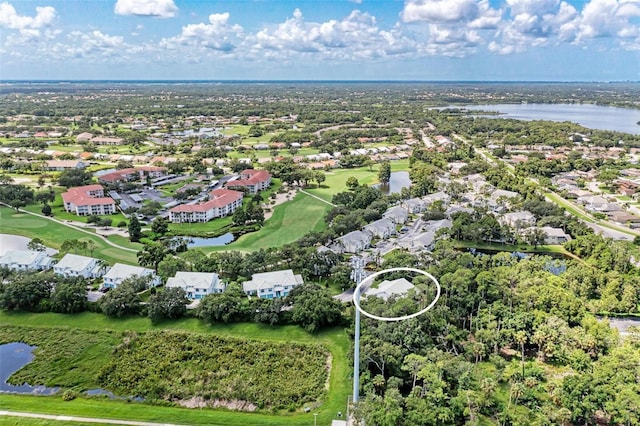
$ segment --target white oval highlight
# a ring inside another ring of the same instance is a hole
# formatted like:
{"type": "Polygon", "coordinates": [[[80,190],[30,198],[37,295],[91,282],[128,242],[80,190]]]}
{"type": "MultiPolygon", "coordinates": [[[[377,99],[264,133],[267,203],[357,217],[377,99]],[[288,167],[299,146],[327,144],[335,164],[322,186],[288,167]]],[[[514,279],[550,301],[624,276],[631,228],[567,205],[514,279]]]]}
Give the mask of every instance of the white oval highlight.
{"type": "Polygon", "coordinates": [[[353,299],[354,304],[357,310],[367,317],[377,320],[387,322],[400,321],[405,320],[419,316],[431,309],[439,299],[441,292],[441,288],[437,279],[427,272],[419,269],[406,267],[399,267],[382,270],[367,277],[358,284],[354,290],[353,299]],[[360,306],[359,297],[362,288],[365,283],[372,282],[377,277],[383,274],[398,271],[406,271],[421,274],[427,276],[435,285],[437,290],[434,300],[427,306],[421,310],[415,313],[398,317],[383,317],[372,314],[366,311],[360,306]]]}

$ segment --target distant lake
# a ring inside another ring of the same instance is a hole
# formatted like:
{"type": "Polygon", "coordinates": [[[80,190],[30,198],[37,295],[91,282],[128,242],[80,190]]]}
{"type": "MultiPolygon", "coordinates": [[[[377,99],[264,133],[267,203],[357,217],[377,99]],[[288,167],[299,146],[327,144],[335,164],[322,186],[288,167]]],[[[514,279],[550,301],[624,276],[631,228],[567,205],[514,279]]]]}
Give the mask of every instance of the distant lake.
{"type": "Polygon", "coordinates": [[[394,193],[399,193],[403,188],[411,186],[411,182],[408,171],[397,171],[391,173],[390,180],[388,184],[379,184],[374,186],[378,188],[385,194],[388,195],[394,193]]]}
{"type": "MultiPolygon", "coordinates": [[[[4,255],[8,250],[28,250],[27,246],[31,239],[26,237],[16,235],[4,234],[0,234],[0,256],[4,255]]],[[[46,252],[50,255],[55,255],[58,251],[51,248],[47,248],[46,252]]]]}
{"type": "Polygon", "coordinates": [[[544,120],[561,122],[568,121],[593,129],[617,131],[632,134],[640,134],[640,125],[637,124],[640,119],[640,110],[590,104],[496,104],[494,105],[469,105],[464,108],[471,110],[493,111],[504,114],[496,117],[531,121],[532,120],[544,120]]]}
{"type": "Polygon", "coordinates": [[[32,353],[36,347],[24,343],[14,342],[0,345],[0,381],[0,392],[4,392],[28,394],[52,394],[60,390],[57,388],[51,388],[44,386],[32,386],[28,384],[14,385],[6,383],[10,376],[31,362],[34,357],[32,353]]]}
{"type": "Polygon", "coordinates": [[[217,237],[204,238],[200,237],[189,237],[189,242],[187,245],[188,248],[204,247],[215,246],[220,246],[225,245],[231,242],[235,239],[234,235],[231,233],[227,233],[217,237]]]}

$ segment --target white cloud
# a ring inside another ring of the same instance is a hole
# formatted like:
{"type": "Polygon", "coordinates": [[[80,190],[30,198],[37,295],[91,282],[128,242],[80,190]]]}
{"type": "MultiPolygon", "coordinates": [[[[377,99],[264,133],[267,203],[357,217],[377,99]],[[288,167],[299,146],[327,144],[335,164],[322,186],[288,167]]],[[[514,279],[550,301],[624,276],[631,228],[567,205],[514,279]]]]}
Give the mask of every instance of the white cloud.
{"type": "Polygon", "coordinates": [[[12,29],[20,30],[26,34],[36,35],[40,32],[37,30],[51,25],[56,16],[56,12],[54,8],[50,6],[40,7],[36,7],[36,16],[34,17],[18,15],[13,5],[7,2],[0,3],[0,25],[12,29]]]}
{"type": "Polygon", "coordinates": [[[239,25],[235,24],[233,25],[229,24],[230,14],[228,12],[219,14],[211,14],[209,17],[209,24],[202,23],[196,24],[190,24],[183,27],[180,35],[170,38],[166,38],[161,41],[161,46],[169,49],[176,48],[180,46],[189,46],[202,47],[218,51],[227,52],[233,51],[243,36],[243,28],[239,25]]]}
{"type": "Polygon", "coordinates": [[[296,9],[291,18],[275,26],[263,28],[247,40],[251,51],[256,55],[261,51],[267,51],[270,57],[287,57],[299,54],[316,54],[324,58],[340,59],[377,58],[385,56],[401,54],[416,50],[413,41],[408,38],[397,28],[382,30],[377,27],[376,18],[370,14],[355,10],[341,20],[334,19],[323,22],[310,22],[305,20],[301,11],[296,9]]]}
{"type": "Polygon", "coordinates": [[[148,16],[165,18],[174,17],[178,11],[178,9],[173,0],[117,0],[113,11],[118,15],[125,15],[148,16]]]}
{"type": "Polygon", "coordinates": [[[477,0],[411,0],[406,3],[401,15],[402,21],[407,22],[455,23],[468,22],[474,20],[479,17],[480,9],[477,0]]]}

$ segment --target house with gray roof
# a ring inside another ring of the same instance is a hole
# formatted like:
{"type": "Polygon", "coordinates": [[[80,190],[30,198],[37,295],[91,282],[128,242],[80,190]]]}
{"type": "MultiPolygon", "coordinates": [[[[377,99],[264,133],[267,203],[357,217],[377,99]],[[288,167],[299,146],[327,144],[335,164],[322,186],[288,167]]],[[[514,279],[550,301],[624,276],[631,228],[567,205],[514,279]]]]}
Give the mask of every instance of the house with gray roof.
{"type": "Polygon", "coordinates": [[[301,275],[293,273],[291,269],[284,270],[253,274],[251,280],[242,283],[243,291],[250,296],[256,296],[260,298],[270,299],[284,297],[288,295],[291,290],[304,283],[301,275]]]}
{"type": "Polygon", "coordinates": [[[529,227],[535,225],[536,221],[535,216],[531,213],[527,211],[521,211],[515,212],[507,213],[498,218],[498,222],[502,225],[506,225],[515,228],[522,228],[529,227]]]}
{"type": "Polygon", "coordinates": [[[434,247],[436,242],[435,237],[435,231],[426,231],[410,239],[399,242],[398,245],[403,248],[407,249],[412,252],[427,251],[431,251],[434,247]]]}
{"type": "Polygon", "coordinates": [[[191,272],[177,271],[174,277],[168,278],[165,287],[168,288],[182,288],[185,292],[187,298],[191,300],[198,300],[203,298],[209,294],[222,293],[226,287],[219,279],[218,274],[205,272],[191,272]]]}
{"type": "Polygon", "coordinates": [[[442,205],[448,205],[450,202],[451,197],[449,195],[442,191],[439,192],[427,195],[423,197],[422,197],[427,207],[435,202],[440,201],[444,204],[442,205]]]}
{"type": "Polygon", "coordinates": [[[53,262],[53,259],[47,255],[46,251],[20,250],[7,250],[0,258],[0,267],[8,268],[14,271],[37,271],[50,269],[53,262]]]}
{"type": "Polygon", "coordinates": [[[98,259],[90,257],[67,253],[53,268],[55,273],[67,277],[72,277],[97,278],[103,276],[108,268],[108,266],[98,259]]]}
{"type": "Polygon", "coordinates": [[[406,200],[402,203],[402,207],[406,208],[409,213],[411,214],[415,214],[420,213],[424,210],[426,205],[425,201],[420,198],[411,198],[413,199],[406,200]]]}
{"type": "Polygon", "coordinates": [[[451,228],[453,224],[452,220],[447,219],[443,219],[441,220],[434,220],[425,222],[423,226],[423,230],[426,231],[432,231],[434,232],[442,228],[451,228]]]}
{"type": "Polygon", "coordinates": [[[390,236],[396,232],[396,223],[389,218],[383,218],[368,224],[362,230],[369,233],[374,237],[381,238],[386,238],[390,236]]]}
{"type": "Polygon", "coordinates": [[[404,278],[400,278],[395,280],[386,280],[382,282],[375,287],[371,287],[364,291],[363,296],[379,297],[386,301],[392,296],[405,296],[410,290],[416,288],[413,284],[404,278]]]}
{"type": "Polygon", "coordinates": [[[389,218],[397,224],[405,224],[408,219],[408,210],[401,206],[395,206],[386,210],[384,214],[383,213],[383,218],[389,218]]]}
{"type": "Polygon", "coordinates": [[[116,288],[126,279],[137,277],[149,277],[150,281],[149,285],[152,287],[157,287],[160,283],[160,278],[156,275],[154,270],[146,268],[118,263],[115,263],[103,277],[103,287],[108,288],[116,288]]]}
{"type": "Polygon", "coordinates": [[[335,250],[340,253],[346,252],[349,253],[357,253],[368,248],[371,242],[372,236],[367,232],[356,230],[358,231],[353,231],[340,237],[336,241],[335,250]]]}

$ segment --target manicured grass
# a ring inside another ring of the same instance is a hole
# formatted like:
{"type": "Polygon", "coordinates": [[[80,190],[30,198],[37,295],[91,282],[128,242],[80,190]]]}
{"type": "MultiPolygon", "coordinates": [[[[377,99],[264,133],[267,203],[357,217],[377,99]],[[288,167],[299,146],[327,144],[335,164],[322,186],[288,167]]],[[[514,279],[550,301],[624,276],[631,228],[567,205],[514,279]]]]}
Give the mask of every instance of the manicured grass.
{"type": "MultiPolygon", "coordinates": [[[[357,178],[360,184],[372,185],[378,182],[378,174],[380,165],[374,165],[371,169],[364,167],[349,169],[335,169],[330,171],[325,174],[326,178],[321,187],[308,189],[309,192],[330,202],[332,198],[336,193],[347,191],[346,182],[348,178],[352,176],[357,178]]],[[[410,169],[408,160],[399,160],[390,162],[392,171],[401,171],[410,169]]]]}
{"type": "Polygon", "coordinates": [[[254,251],[262,248],[279,247],[285,244],[292,243],[311,231],[318,231],[324,229],[325,225],[323,218],[326,212],[331,206],[303,193],[298,193],[293,200],[286,202],[275,207],[273,214],[259,231],[241,236],[238,240],[224,246],[202,248],[206,252],[231,250],[248,251],[254,251]]]}
{"type": "MultiPolygon", "coordinates": [[[[38,217],[24,213],[16,213],[15,210],[4,207],[0,207],[0,215],[1,233],[20,235],[29,238],[40,238],[46,246],[59,249],[62,244],[65,240],[77,239],[81,241],[91,241],[95,247],[93,251],[93,257],[101,258],[112,264],[118,262],[133,264],[137,264],[136,253],[122,250],[109,245],[104,242],[104,238],[97,235],[91,235],[74,228],[66,226],[48,219],[42,217],[38,217]]],[[[88,256],[92,254],[88,252],[83,254],[88,256]]]]}
{"type": "MultiPolygon", "coordinates": [[[[68,327],[89,330],[137,331],[142,332],[152,329],[175,330],[210,334],[221,336],[261,340],[307,343],[320,343],[332,353],[332,366],[328,393],[318,411],[318,424],[329,424],[339,411],[346,413],[346,401],[350,391],[350,376],[351,372],[349,358],[350,345],[348,337],[343,329],[328,329],[313,335],[296,326],[285,326],[275,327],[252,323],[208,325],[196,319],[185,319],[154,325],[147,318],[137,317],[115,320],[99,314],[85,312],[77,315],[18,313],[0,312],[0,325],[19,325],[28,324],[33,327],[68,327]]],[[[220,409],[212,410],[195,410],[89,398],[79,398],[66,403],[59,397],[46,397],[0,394],[0,406],[9,410],[91,417],[95,416],[108,418],[188,424],[234,425],[309,425],[313,420],[312,413],[298,413],[275,415],[235,412],[220,409]]]]}

